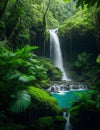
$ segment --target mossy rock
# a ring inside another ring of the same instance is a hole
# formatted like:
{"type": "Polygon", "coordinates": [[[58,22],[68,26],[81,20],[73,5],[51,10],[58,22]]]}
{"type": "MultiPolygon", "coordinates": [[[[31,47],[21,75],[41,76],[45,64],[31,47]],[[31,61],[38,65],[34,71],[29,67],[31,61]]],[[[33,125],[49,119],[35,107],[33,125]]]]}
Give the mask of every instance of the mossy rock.
{"type": "Polygon", "coordinates": [[[57,115],[60,111],[60,108],[58,107],[57,100],[49,96],[49,94],[45,92],[45,91],[38,88],[33,87],[29,87],[28,89],[28,93],[31,95],[32,101],[32,112],[34,113],[33,116],[35,116],[36,114],[37,118],[47,116],[53,116],[57,115]]]}

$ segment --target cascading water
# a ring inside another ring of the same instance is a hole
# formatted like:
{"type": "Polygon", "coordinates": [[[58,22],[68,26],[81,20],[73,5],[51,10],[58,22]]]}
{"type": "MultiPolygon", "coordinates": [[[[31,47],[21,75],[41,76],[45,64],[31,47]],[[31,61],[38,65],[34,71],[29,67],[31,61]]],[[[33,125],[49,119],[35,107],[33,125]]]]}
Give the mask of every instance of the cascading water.
{"type": "Polygon", "coordinates": [[[54,65],[60,69],[61,69],[61,70],[63,73],[62,81],[63,80],[69,81],[69,80],[66,75],[63,65],[63,61],[62,56],[60,45],[59,39],[57,34],[58,30],[59,29],[51,29],[53,30],[49,30],[50,34],[50,57],[54,64],[54,65]]]}
{"type": "MultiPolygon", "coordinates": [[[[56,67],[58,67],[63,73],[62,81],[63,80],[70,81],[67,77],[63,66],[63,62],[61,50],[60,46],[60,42],[57,34],[58,30],[59,29],[51,29],[53,30],[49,30],[50,34],[50,57],[56,67]]],[[[71,130],[70,118],[70,114],[69,112],[68,117],[66,117],[66,113],[64,113],[64,118],[66,119],[65,130],[71,130]]]]}
{"type": "Polygon", "coordinates": [[[65,130],[72,130],[72,126],[70,122],[70,114],[69,112],[67,117],[66,114],[66,112],[63,112],[63,117],[66,119],[65,130]]]}

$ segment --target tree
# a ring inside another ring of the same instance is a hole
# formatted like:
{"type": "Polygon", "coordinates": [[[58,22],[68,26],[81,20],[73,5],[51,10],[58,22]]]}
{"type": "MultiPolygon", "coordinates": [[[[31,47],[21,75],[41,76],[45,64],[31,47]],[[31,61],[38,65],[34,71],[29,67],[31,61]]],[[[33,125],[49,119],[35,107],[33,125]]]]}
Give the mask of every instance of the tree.
{"type": "Polygon", "coordinates": [[[5,11],[7,4],[9,0],[1,0],[0,3],[0,19],[1,19],[5,11]]]}
{"type": "Polygon", "coordinates": [[[99,7],[100,5],[100,0],[77,0],[79,1],[75,0],[73,1],[77,1],[77,7],[81,5],[83,8],[85,4],[86,5],[89,7],[96,5],[96,7],[99,7]]]}
{"type": "Polygon", "coordinates": [[[77,5],[77,7],[81,6],[83,9],[85,4],[86,6],[87,4],[88,9],[90,7],[96,7],[95,15],[96,23],[96,29],[97,35],[96,33],[97,41],[97,45],[98,43],[100,48],[100,43],[99,45],[100,41],[100,0],[77,0],[79,1],[75,0],[73,1],[76,1],[77,5]],[[98,9],[97,10],[97,8],[98,8],[98,9]]]}

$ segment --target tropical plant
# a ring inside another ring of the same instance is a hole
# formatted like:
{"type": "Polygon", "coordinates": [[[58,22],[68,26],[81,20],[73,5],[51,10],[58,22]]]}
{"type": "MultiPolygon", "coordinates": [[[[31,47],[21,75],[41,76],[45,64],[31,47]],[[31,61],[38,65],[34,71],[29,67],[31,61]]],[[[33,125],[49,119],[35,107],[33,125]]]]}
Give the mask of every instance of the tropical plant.
{"type": "MultiPolygon", "coordinates": [[[[16,49],[18,50],[14,52],[7,49],[5,45],[2,44],[0,44],[0,93],[0,120],[1,118],[0,126],[1,124],[0,129],[10,129],[14,127],[16,125],[12,123],[12,120],[16,122],[21,124],[25,124],[27,122],[29,123],[42,116],[53,116],[59,113],[61,111],[60,110],[57,105],[57,101],[53,98],[48,95],[45,91],[40,89],[44,86],[47,85],[48,81],[48,77],[47,72],[48,69],[46,65],[42,63],[40,58],[33,54],[33,52],[37,47],[34,46],[32,47],[28,45],[21,49],[16,49]],[[8,123],[7,124],[4,128],[4,122],[8,123]],[[25,117],[26,115],[27,119],[23,117],[25,117]],[[30,115],[32,116],[28,116],[28,114],[30,115]],[[11,126],[8,125],[12,124],[11,125],[11,126]]],[[[22,126],[21,128],[22,130],[26,127],[22,126]]],[[[17,130],[17,127],[15,129],[17,130]]]]}
{"type": "Polygon", "coordinates": [[[31,100],[31,99],[28,93],[25,91],[27,87],[31,85],[36,87],[40,87],[41,84],[47,81],[46,69],[44,68],[43,67],[37,58],[31,51],[37,48],[38,47],[31,47],[28,45],[23,48],[24,49],[19,50],[19,49],[15,52],[10,51],[4,48],[5,47],[0,47],[0,79],[1,77],[0,84],[0,97],[1,103],[0,101],[1,106],[0,110],[7,110],[10,108],[12,110],[17,112],[22,111],[28,107],[31,100]],[[14,103],[13,105],[11,102],[11,101],[14,103]],[[12,107],[9,106],[11,105],[12,107]]]}
{"type": "Polygon", "coordinates": [[[83,130],[85,129],[88,130],[88,129],[95,130],[93,129],[98,130],[100,127],[99,122],[98,122],[100,119],[100,97],[99,95],[100,93],[96,91],[91,91],[89,92],[89,91],[87,92],[82,95],[81,94],[80,100],[79,100],[73,104],[73,105],[70,111],[72,116],[72,117],[71,121],[74,128],[74,130],[81,130],[79,129],[83,130]]]}

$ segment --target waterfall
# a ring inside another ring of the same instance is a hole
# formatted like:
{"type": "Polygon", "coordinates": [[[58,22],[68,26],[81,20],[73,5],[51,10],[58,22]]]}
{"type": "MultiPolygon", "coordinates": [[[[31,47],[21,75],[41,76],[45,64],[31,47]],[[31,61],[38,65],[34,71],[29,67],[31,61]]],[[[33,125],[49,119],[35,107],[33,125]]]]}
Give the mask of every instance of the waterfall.
{"type": "Polygon", "coordinates": [[[67,117],[66,114],[66,112],[63,112],[63,117],[66,119],[65,130],[72,130],[72,126],[70,122],[70,114],[69,112],[67,117]]]}
{"type": "Polygon", "coordinates": [[[62,52],[61,54],[60,42],[57,34],[58,30],[59,29],[51,29],[53,30],[49,30],[50,34],[50,57],[56,67],[58,67],[63,73],[62,81],[63,80],[69,81],[69,80],[66,75],[63,65],[62,52]]]}

